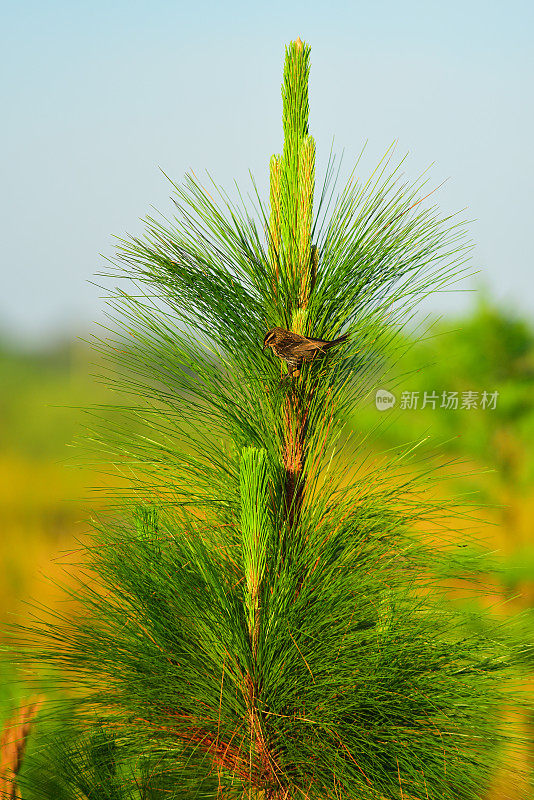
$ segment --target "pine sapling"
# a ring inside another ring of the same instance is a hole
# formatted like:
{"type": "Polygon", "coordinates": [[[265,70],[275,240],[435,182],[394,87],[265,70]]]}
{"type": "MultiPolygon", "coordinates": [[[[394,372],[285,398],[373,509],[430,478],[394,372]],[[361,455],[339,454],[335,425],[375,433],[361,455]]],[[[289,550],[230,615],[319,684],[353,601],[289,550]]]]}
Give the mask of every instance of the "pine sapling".
{"type": "Polygon", "coordinates": [[[441,507],[426,493],[432,476],[415,480],[405,453],[375,464],[349,424],[395,350],[397,334],[423,296],[446,286],[460,274],[467,257],[464,224],[425,205],[425,179],[406,182],[390,150],[370,178],[362,181],[354,173],[338,192],[331,159],[321,191],[315,191],[315,143],[308,130],[310,47],[298,39],[286,48],[283,87],[283,153],[271,157],[269,199],[233,200],[215,185],[205,188],[191,174],[173,188],[174,216],[148,219],[143,237],[120,239],[114,273],[135,282],[135,290],[117,290],[110,300],[114,324],[99,342],[127,399],[117,411],[115,462],[132,477],[117,518],[98,521],[89,559],[98,583],[79,584],[83,613],[63,634],[55,620],[42,624],[39,658],[53,661],[76,687],[75,717],[85,734],[62,745],[60,767],[39,770],[61,782],[61,799],[90,795],[91,775],[106,774],[114,797],[244,797],[373,800],[473,800],[483,797],[503,736],[498,727],[503,702],[511,700],[509,654],[498,636],[472,635],[435,578],[443,543],[415,532],[425,523],[443,525],[441,507]],[[273,330],[291,338],[296,351],[288,357],[273,330]],[[95,752],[105,752],[105,772],[95,767],[95,752]]]}

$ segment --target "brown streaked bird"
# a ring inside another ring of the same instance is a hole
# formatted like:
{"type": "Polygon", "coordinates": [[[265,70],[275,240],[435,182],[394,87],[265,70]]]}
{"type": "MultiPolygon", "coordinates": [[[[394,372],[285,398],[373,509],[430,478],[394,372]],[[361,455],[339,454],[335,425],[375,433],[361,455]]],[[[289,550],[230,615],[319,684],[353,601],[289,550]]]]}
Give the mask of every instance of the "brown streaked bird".
{"type": "Polygon", "coordinates": [[[275,355],[287,363],[289,375],[298,375],[303,362],[313,361],[316,356],[347,340],[347,333],[334,340],[326,340],[304,336],[279,327],[275,327],[268,331],[264,338],[263,349],[270,347],[275,355]]]}

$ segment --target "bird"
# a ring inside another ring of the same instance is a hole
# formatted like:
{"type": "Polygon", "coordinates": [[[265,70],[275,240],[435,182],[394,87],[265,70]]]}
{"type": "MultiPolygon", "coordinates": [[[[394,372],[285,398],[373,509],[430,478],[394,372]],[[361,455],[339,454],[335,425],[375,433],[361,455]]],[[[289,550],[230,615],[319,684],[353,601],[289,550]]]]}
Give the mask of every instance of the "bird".
{"type": "Polygon", "coordinates": [[[348,334],[343,335],[333,340],[327,340],[303,336],[280,327],[274,327],[268,331],[264,338],[263,348],[270,347],[276,356],[287,363],[289,376],[298,375],[303,362],[309,362],[314,360],[316,356],[323,353],[347,340],[348,334]]]}

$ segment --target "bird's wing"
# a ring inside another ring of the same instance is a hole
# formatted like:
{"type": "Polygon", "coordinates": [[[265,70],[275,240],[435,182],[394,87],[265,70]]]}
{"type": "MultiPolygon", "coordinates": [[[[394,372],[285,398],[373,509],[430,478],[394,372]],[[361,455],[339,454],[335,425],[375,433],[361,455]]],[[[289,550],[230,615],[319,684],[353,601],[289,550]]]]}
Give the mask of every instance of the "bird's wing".
{"type": "Polygon", "coordinates": [[[292,355],[297,358],[304,358],[318,351],[323,349],[321,345],[315,342],[308,340],[303,337],[301,341],[297,343],[292,345],[291,351],[292,355]]]}
{"type": "Polygon", "coordinates": [[[287,332],[284,337],[280,339],[280,343],[284,345],[295,345],[295,344],[308,341],[307,337],[305,337],[297,333],[291,332],[287,332]]]}
{"type": "Polygon", "coordinates": [[[291,351],[297,346],[307,341],[305,337],[291,332],[289,332],[285,335],[280,337],[276,344],[277,349],[287,352],[291,351]]]}

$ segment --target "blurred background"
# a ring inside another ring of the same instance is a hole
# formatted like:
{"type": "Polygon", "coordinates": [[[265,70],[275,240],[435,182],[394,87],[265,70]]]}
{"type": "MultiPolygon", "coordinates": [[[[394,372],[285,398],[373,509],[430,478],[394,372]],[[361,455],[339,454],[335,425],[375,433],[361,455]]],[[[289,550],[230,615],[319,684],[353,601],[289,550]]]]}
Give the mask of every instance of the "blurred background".
{"type": "MultiPolygon", "coordinates": [[[[445,212],[467,209],[474,246],[470,265],[474,274],[453,292],[437,294],[425,301],[420,314],[437,320],[428,334],[413,337],[406,360],[381,388],[396,398],[385,412],[372,393],[354,423],[376,451],[425,438],[420,452],[446,472],[442,497],[483,509],[468,530],[494,553],[493,592],[474,601],[486,609],[500,598],[510,610],[525,610],[525,637],[533,638],[534,578],[534,279],[531,242],[534,114],[532,104],[534,6],[529,2],[387,2],[272,2],[266,5],[196,2],[31,2],[2,3],[2,145],[0,343],[0,624],[27,621],[33,613],[28,603],[64,604],[60,582],[70,580],[64,566],[74,561],[94,510],[105,512],[107,490],[124,482],[104,456],[88,465],[73,445],[87,421],[83,408],[110,400],[106,386],[97,380],[100,360],[85,340],[108,320],[98,273],[113,254],[113,235],[139,234],[146,213],[172,213],[166,172],[176,183],[191,169],[202,179],[206,172],[232,195],[234,179],[246,195],[251,189],[249,168],[265,198],[268,185],[268,159],[282,144],[280,84],[285,44],[298,36],[312,45],[310,130],[317,142],[319,184],[332,146],[348,172],[367,141],[358,172],[365,178],[393,141],[411,180],[429,168],[429,188],[443,184],[434,198],[445,212]]],[[[534,797],[533,753],[527,748],[513,759],[524,760],[525,781],[511,792],[496,780],[492,797],[534,797]]],[[[6,682],[0,693],[0,722],[10,714],[18,699],[6,682]]],[[[529,736],[533,721],[527,716],[518,722],[529,736]]],[[[2,662],[0,677],[13,669],[2,662]]]]}

